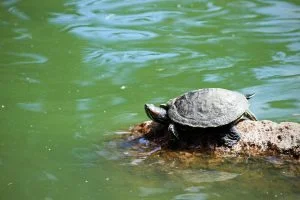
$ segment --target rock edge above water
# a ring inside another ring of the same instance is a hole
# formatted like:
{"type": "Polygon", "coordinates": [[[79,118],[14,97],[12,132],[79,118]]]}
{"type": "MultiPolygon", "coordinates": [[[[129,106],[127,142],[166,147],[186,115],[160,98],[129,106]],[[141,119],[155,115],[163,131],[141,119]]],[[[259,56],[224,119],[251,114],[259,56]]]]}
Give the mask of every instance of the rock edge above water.
{"type": "Polygon", "coordinates": [[[299,160],[300,154],[300,124],[293,122],[286,122],[276,123],[268,120],[256,121],[245,120],[238,123],[236,127],[241,134],[241,138],[239,142],[231,148],[218,145],[215,140],[212,133],[210,132],[202,134],[194,133],[191,135],[186,135],[182,139],[175,141],[173,137],[167,132],[167,127],[152,121],[146,121],[131,128],[131,136],[127,139],[132,139],[140,137],[145,137],[154,144],[155,144],[166,150],[173,150],[188,151],[194,153],[207,153],[222,157],[231,156],[282,156],[299,160]]]}

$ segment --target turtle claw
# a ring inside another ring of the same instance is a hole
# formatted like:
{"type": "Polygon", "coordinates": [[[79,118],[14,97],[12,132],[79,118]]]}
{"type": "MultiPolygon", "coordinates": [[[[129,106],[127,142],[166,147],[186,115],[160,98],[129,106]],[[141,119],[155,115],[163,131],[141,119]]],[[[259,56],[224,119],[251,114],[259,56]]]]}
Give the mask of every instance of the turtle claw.
{"type": "Polygon", "coordinates": [[[176,129],[176,128],[174,124],[170,124],[168,127],[168,131],[173,134],[176,138],[177,139],[179,140],[179,135],[177,130],[176,129]]]}
{"type": "Polygon", "coordinates": [[[240,135],[235,127],[236,126],[231,126],[228,133],[226,133],[224,137],[222,137],[223,144],[228,147],[231,147],[238,143],[238,142],[240,139],[240,135]]]}

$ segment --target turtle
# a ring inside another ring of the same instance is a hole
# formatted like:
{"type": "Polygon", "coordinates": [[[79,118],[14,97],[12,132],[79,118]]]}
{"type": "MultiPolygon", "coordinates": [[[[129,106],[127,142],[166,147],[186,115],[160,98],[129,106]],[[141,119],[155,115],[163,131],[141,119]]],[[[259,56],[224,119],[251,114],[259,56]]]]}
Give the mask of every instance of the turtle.
{"type": "Polygon", "coordinates": [[[226,130],[221,139],[225,146],[231,147],[240,140],[240,135],[235,127],[238,122],[243,119],[247,119],[257,121],[257,119],[253,113],[249,109],[250,104],[248,100],[253,97],[255,93],[245,95],[238,92],[220,88],[201,88],[203,89],[194,90],[187,92],[173,99],[171,99],[165,104],[161,104],[160,106],[156,106],[153,104],[145,104],[144,106],[147,116],[154,121],[168,126],[168,131],[174,135],[178,140],[180,131],[185,129],[183,128],[190,128],[194,129],[199,128],[210,128],[225,127],[226,130]]]}

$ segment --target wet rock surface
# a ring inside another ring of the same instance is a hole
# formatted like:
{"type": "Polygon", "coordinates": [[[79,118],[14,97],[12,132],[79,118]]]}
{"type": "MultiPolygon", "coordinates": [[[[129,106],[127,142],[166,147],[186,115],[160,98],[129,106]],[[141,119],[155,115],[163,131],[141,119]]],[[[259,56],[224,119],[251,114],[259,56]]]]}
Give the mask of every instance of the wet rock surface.
{"type": "Polygon", "coordinates": [[[266,173],[271,173],[273,169],[281,176],[291,178],[298,184],[297,179],[300,175],[299,155],[300,137],[300,124],[289,122],[276,123],[271,121],[252,121],[246,120],[238,123],[236,127],[240,133],[241,137],[240,141],[231,148],[220,145],[216,139],[215,129],[189,131],[180,136],[180,140],[176,140],[173,135],[168,132],[167,127],[152,121],[147,121],[134,126],[128,131],[118,131],[103,144],[103,146],[97,147],[96,153],[100,156],[117,163],[124,171],[124,166],[128,166],[128,170],[135,175],[151,174],[165,176],[165,179],[175,180],[186,183],[214,182],[232,179],[243,174],[243,178],[250,178],[256,177],[260,180],[266,180],[262,177],[266,173]]]}
{"type": "Polygon", "coordinates": [[[152,121],[147,121],[132,127],[130,135],[127,139],[127,141],[131,141],[143,138],[148,141],[147,146],[151,146],[153,152],[149,151],[149,155],[159,150],[169,153],[164,154],[172,157],[179,153],[191,155],[189,156],[182,156],[186,159],[193,158],[193,155],[213,155],[216,157],[228,157],[237,156],[241,157],[258,156],[279,156],[283,158],[299,160],[300,154],[300,123],[286,122],[277,123],[265,120],[261,121],[255,121],[245,120],[238,123],[236,127],[240,133],[241,137],[240,141],[231,148],[220,145],[218,140],[216,138],[219,131],[215,129],[195,130],[186,132],[180,135],[180,139],[176,140],[173,135],[170,135],[165,126],[152,121]]]}

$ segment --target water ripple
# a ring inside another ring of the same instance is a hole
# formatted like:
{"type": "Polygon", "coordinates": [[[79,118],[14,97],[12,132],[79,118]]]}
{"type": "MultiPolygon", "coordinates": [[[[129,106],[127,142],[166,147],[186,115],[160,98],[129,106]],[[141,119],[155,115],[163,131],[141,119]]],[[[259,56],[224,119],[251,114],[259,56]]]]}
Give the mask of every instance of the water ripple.
{"type": "MultiPolygon", "coordinates": [[[[227,1],[189,1],[165,2],[156,0],[140,1],[108,1],[86,0],[75,0],[65,4],[70,11],[52,14],[50,22],[62,25],[62,30],[77,35],[82,39],[89,41],[87,47],[83,47],[82,60],[87,65],[92,77],[81,82],[82,85],[95,84],[99,80],[106,80],[120,86],[138,82],[143,84],[150,88],[157,88],[170,79],[170,85],[175,84],[188,89],[197,85],[206,84],[216,86],[232,87],[236,88],[251,87],[256,84],[265,90],[276,90],[278,85],[283,85],[280,90],[284,90],[285,97],[278,100],[291,97],[295,98],[299,92],[295,81],[299,83],[299,69],[300,60],[299,47],[300,35],[299,20],[300,6],[295,3],[287,1],[265,1],[261,0],[227,1]],[[292,85],[289,92],[295,94],[289,95],[285,90],[287,83],[292,85]]],[[[279,97],[275,97],[269,100],[260,99],[260,103],[266,105],[256,109],[256,113],[269,111],[268,102],[276,101],[279,97]]],[[[117,98],[107,104],[121,105],[127,103],[129,99],[117,98]]],[[[125,120],[130,121],[136,118],[134,112],[128,112],[130,117],[125,120]]],[[[166,84],[165,88],[169,90],[178,90],[166,84]]],[[[117,116],[114,120],[120,120],[123,116],[117,116]]],[[[166,97],[160,96],[157,101],[166,97]]],[[[271,116],[264,113],[263,116],[271,116]]]]}
{"type": "Polygon", "coordinates": [[[169,11],[157,11],[153,12],[149,12],[134,14],[126,15],[106,14],[97,19],[100,19],[102,23],[107,23],[110,25],[112,24],[117,25],[126,26],[129,24],[131,25],[129,26],[145,25],[157,23],[159,23],[165,19],[168,18],[173,18],[178,16],[182,14],[181,12],[169,11]]]}
{"type": "Polygon", "coordinates": [[[29,33],[28,29],[24,28],[16,28],[12,30],[17,34],[19,35],[17,36],[15,36],[14,39],[19,40],[28,39],[32,39],[32,35],[33,34],[29,33]]]}
{"type": "Polygon", "coordinates": [[[20,1],[21,0],[7,0],[0,3],[1,4],[4,6],[8,7],[13,5],[20,1]]]}
{"type": "Polygon", "coordinates": [[[88,98],[83,98],[85,99],[77,99],[76,102],[77,111],[86,111],[91,110],[92,105],[91,105],[93,102],[93,100],[88,98]]]}
{"type": "Polygon", "coordinates": [[[30,17],[26,14],[20,10],[16,7],[11,7],[8,9],[8,13],[9,12],[13,15],[14,15],[19,18],[23,20],[30,20],[30,17]]]}
{"type": "Polygon", "coordinates": [[[300,76],[300,73],[299,66],[289,65],[286,65],[282,66],[263,66],[259,68],[253,70],[255,73],[257,78],[260,79],[268,79],[276,77],[280,78],[284,77],[299,76],[300,76]]]}
{"type": "Polygon", "coordinates": [[[273,17],[273,20],[275,16],[276,17],[280,19],[299,19],[299,14],[300,10],[299,6],[293,4],[289,2],[281,1],[269,1],[271,2],[262,1],[263,3],[267,3],[268,5],[255,8],[255,10],[257,13],[261,15],[265,15],[273,17]]]}
{"type": "Polygon", "coordinates": [[[294,42],[287,45],[287,46],[290,51],[293,51],[300,52],[300,42],[294,42]]]}
{"type": "Polygon", "coordinates": [[[48,58],[38,54],[30,53],[18,53],[10,52],[5,54],[11,56],[15,57],[16,58],[10,60],[17,60],[21,58],[21,61],[17,61],[8,63],[0,63],[0,66],[16,65],[33,64],[42,64],[47,62],[48,60],[48,58]]]}
{"type": "Polygon", "coordinates": [[[175,57],[179,55],[178,53],[164,53],[151,51],[141,50],[118,51],[114,51],[105,49],[99,49],[89,48],[87,49],[86,50],[86,55],[84,59],[85,62],[95,62],[100,65],[105,64],[129,63],[142,63],[148,61],[160,59],[170,58],[175,57]]]}
{"type": "Polygon", "coordinates": [[[180,66],[179,69],[182,70],[193,69],[197,71],[212,70],[218,70],[227,68],[231,68],[235,66],[235,65],[238,61],[238,59],[231,57],[227,56],[229,57],[225,57],[215,58],[214,59],[208,58],[202,59],[202,62],[198,64],[193,65],[193,67],[184,65],[180,66]]]}
{"type": "Polygon", "coordinates": [[[157,34],[150,32],[146,31],[134,30],[126,29],[108,28],[96,27],[80,26],[78,27],[73,27],[70,31],[70,32],[78,35],[85,38],[94,40],[97,39],[101,39],[105,41],[109,40],[111,41],[115,41],[140,40],[153,38],[157,36],[157,34]]]}
{"type": "MultiPolygon", "coordinates": [[[[75,0],[65,4],[67,6],[76,6],[78,10],[82,10],[83,8],[83,13],[86,13],[87,10],[93,10],[94,12],[98,11],[109,10],[113,10],[129,8],[135,7],[142,4],[141,3],[140,1],[108,1],[88,0],[75,0]]],[[[142,5],[144,5],[148,3],[153,3],[158,1],[156,0],[143,0],[142,5]]]]}
{"type": "MultiPolygon", "coordinates": [[[[151,62],[156,65],[160,63],[162,66],[157,70],[161,72],[159,76],[170,76],[171,72],[168,70],[168,65],[176,61],[182,61],[186,60],[182,66],[178,66],[180,70],[184,70],[191,65],[187,65],[188,62],[196,62],[197,64],[195,68],[199,70],[198,59],[206,56],[203,53],[184,48],[177,47],[169,50],[171,52],[161,52],[146,50],[141,49],[141,50],[118,51],[114,51],[113,49],[102,48],[102,49],[93,48],[89,48],[85,50],[84,62],[93,64],[93,68],[99,72],[95,73],[96,79],[105,79],[109,77],[115,77],[114,79],[121,84],[125,81],[126,82],[133,72],[137,70],[146,66],[151,62]],[[135,64],[131,67],[125,67],[129,63],[135,64]]],[[[227,68],[229,66],[228,62],[225,62],[226,58],[225,60],[221,59],[221,64],[218,65],[218,68],[222,68],[225,64],[227,68]]],[[[207,63],[207,65],[213,65],[217,63],[207,63]]],[[[201,69],[208,69],[201,65],[201,69]]]]}

